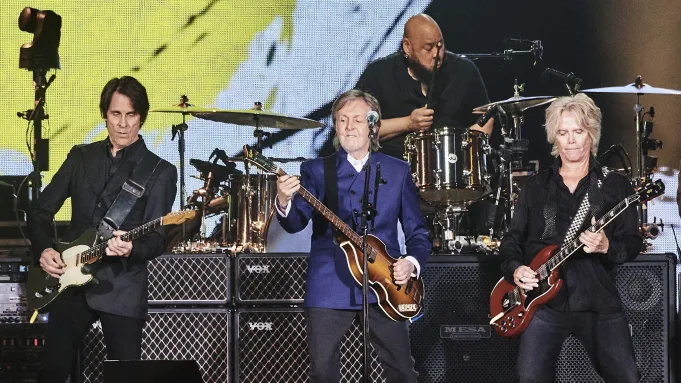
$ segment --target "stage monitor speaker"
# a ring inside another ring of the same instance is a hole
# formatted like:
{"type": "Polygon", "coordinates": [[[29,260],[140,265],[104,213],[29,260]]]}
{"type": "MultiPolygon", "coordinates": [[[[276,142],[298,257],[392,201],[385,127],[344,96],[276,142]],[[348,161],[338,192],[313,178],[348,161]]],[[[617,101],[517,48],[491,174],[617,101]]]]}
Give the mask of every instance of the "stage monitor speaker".
{"type": "MultiPolygon", "coordinates": [[[[309,359],[307,352],[307,340],[304,314],[301,308],[245,308],[236,310],[234,326],[235,330],[234,346],[235,369],[235,381],[242,383],[255,383],[266,382],[291,383],[308,382],[309,359]]],[[[341,363],[340,370],[342,383],[354,383],[362,381],[362,335],[359,320],[355,321],[341,343],[341,363]]],[[[372,346],[369,346],[371,367],[370,382],[386,382],[382,377],[382,367],[372,346]]]]}
{"type": "MultiPolygon", "coordinates": [[[[500,277],[500,261],[497,257],[479,256],[433,256],[423,271],[426,295],[424,316],[410,326],[411,348],[419,375],[419,382],[437,383],[464,382],[514,382],[518,340],[500,337],[489,325],[489,294],[500,277]]],[[[675,308],[675,255],[641,255],[636,260],[617,267],[616,284],[622,298],[626,314],[631,326],[638,367],[642,375],[642,382],[671,382],[671,349],[675,308]]],[[[556,368],[555,382],[603,382],[594,370],[582,344],[571,335],[564,343],[556,368]]]]}
{"type": "Polygon", "coordinates": [[[142,361],[104,361],[104,378],[103,383],[162,383],[171,382],[194,383],[204,383],[201,377],[196,361],[190,360],[175,361],[163,360],[146,360],[142,361]]]}
{"type": "MultiPolygon", "coordinates": [[[[230,332],[231,312],[227,309],[183,309],[150,309],[149,313],[150,319],[143,328],[142,353],[142,360],[195,360],[198,364],[204,382],[229,382],[230,372],[231,336],[230,332]]],[[[81,383],[102,383],[102,366],[106,356],[103,334],[100,322],[95,322],[86,335],[81,353],[79,366],[80,370],[79,374],[81,383]]]]}

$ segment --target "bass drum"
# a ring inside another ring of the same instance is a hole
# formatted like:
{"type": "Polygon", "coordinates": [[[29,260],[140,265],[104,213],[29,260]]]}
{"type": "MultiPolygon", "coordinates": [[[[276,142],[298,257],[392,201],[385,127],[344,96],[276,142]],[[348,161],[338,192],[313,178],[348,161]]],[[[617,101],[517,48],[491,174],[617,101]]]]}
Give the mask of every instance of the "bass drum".
{"type": "Polygon", "coordinates": [[[274,211],[270,214],[265,230],[265,252],[270,253],[309,253],[311,245],[312,221],[310,220],[307,225],[302,231],[292,234],[285,231],[281,226],[278,220],[275,216],[278,212],[274,211]]]}

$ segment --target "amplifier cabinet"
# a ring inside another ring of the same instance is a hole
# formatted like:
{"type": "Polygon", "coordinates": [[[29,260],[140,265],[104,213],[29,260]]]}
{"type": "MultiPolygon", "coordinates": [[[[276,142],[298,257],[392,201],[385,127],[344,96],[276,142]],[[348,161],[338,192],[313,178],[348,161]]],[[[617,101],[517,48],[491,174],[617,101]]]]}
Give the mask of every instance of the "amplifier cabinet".
{"type": "MultiPolygon", "coordinates": [[[[231,322],[231,312],[227,309],[202,309],[191,308],[187,309],[150,309],[149,313],[150,319],[143,328],[142,360],[194,360],[198,363],[204,383],[224,383],[229,381],[230,372],[231,342],[230,328],[231,322]]],[[[84,343],[80,353],[79,374],[81,383],[100,383],[103,379],[103,363],[106,358],[106,353],[101,325],[98,320],[92,326],[85,336],[84,343]]]]}
{"type": "Polygon", "coordinates": [[[266,253],[264,254],[239,254],[235,260],[235,304],[303,304],[309,255],[305,253],[266,253]]]}
{"type": "MultiPolygon", "coordinates": [[[[499,257],[482,256],[433,256],[422,272],[426,289],[423,316],[410,326],[411,348],[420,382],[441,383],[515,382],[515,377],[518,340],[499,337],[489,324],[489,298],[493,287],[501,276],[499,257]]],[[[646,254],[616,268],[615,280],[632,332],[637,364],[642,376],[641,382],[673,382],[671,363],[674,347],[675,292],[676,288],[675,267],[676,259],[673,254],[654,255],[646,254]]],[[[564,341],[555,371],[554,382],[602,382],[592,365],[584,347],[578,339],[572,335],[564,341]]]]}
{"type": "Polygon", "coordinates": [[[148,263],[149,276],[148,281],[148,297],[150,305],[224,305],[229,303],[231,295],[230,288],[230,258],[225,254],[170,254],[160,256],[148,263]]]}
{"type": "MultiPolygon", "coordinates": [[[[234,322],[235,335],[234,336],[235,382],[248,383],[270,382],[285,383],[308,382],[309,358],[307,352],[307,340],[305,316],[302,308],[245,308],[236,310],[234,322]]],[[[341,355],[340,370],[342,383],[354,383],[362,381],[362,334],[359,320],[355,320],[341,343],[341,355]]],[[[372,346],[370,344],[370,382],[386,382],[382,377],[383,369],[372,346]]]]}

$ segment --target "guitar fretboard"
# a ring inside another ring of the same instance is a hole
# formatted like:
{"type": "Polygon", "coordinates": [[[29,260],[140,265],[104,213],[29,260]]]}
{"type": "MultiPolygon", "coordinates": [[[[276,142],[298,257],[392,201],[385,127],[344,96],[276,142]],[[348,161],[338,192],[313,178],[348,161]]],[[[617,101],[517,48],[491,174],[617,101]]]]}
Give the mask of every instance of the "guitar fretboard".
{"type": "MultiPolygon", "coordinates": [[[[163,217],[161,217],[129,231],[120,237],[124,241],[128,242],[144,236],[153,230],[163,225],[163,217]]],[[[90,263],[95,261],[106,255],[105,250],[107,246],[107,242],[102,242],[79,254],[78,259],[78,264],[86,263],[90,263]]]]}

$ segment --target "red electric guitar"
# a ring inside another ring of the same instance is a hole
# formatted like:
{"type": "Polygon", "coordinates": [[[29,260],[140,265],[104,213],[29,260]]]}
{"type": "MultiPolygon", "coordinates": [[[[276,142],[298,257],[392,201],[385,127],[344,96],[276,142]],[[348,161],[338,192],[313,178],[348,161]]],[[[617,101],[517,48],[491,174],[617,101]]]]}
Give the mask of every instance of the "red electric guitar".
{"type": "MultiPolygon", "coordinates": [[[[563,282],[558,275],[559,267],[569,256],[573,254],[583,246],[578,236],[562,248],[556,245],[546,246],[534,257],[529,267],[538,273],[539,287],[532,290],[526,291],[502,278],[496,284],[491,294],[490,301],[490,308],[491,318],[490,323],[501,337],[518,337],[529,324],[534,314],[539,307],[552,299],[559,291],[563,282]]],[[[596,233],[600,231],[607,225],[630,206],[650,200],[664,193],[664,184],[659,180],[644,186],[634,194],[628,197],[622,201],[590,227],[586,230],[596,233]]]]}

